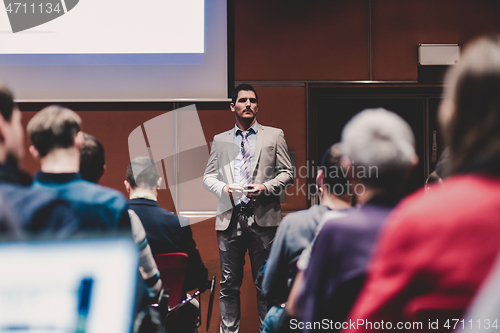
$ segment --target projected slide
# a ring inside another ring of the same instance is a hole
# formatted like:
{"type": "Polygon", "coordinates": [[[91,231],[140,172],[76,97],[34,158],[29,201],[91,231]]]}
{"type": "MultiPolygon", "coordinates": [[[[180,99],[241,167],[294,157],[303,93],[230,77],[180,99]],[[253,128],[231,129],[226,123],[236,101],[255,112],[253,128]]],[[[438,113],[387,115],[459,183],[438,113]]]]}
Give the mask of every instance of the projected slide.
{"type": "Polygon", "coordinates": [[[204,53],[204,0],[80,0],[4,0],[4,8],[0,8],[0,54],[187,54],[204,53]]]}
{"type": "Polygon", "coordinates": [[[0,0],[0,78],[14,90],[17,101],[44,101],[53,102],[76,101],[144,101],[227,100],[228,90],[227,0],[0,0]]]}

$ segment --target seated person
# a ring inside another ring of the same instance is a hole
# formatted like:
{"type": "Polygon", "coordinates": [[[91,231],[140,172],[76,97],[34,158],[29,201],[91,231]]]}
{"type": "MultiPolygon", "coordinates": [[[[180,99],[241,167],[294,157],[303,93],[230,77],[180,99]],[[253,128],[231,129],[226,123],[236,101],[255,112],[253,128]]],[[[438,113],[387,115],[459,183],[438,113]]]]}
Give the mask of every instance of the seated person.
{"type": "MultiPolygon", "coordinates": [[[[146,302],[150,299],[156,299],[161,290],[161,286],[160,275],[153,257],[150,246],[148,244],[145,231],[141,221],[134,211],[128,210],[131,222],[132,232],[133,237],[139,249],[140,253],[139,269],[142,277],[143,277],[149,298],[146,302]]],[[[105,152],[101,143],[93,136],[87,133],[83,133],[84,142],[80,151],[80,174],[84,179],[94,183],[98,183],[106,168],[105,161],[105,152]]]]}
{"type": "Polygon", "coordinates": [[[271,317],[276,318],[280,316],[283,309],[280,304],[286,302],[288,295],[296,274],[296,262],[304,249],[310,245],[315,237],[322,218],[327,212],[334,211],[341,216],[347,214],[351,211],[352,189],[348,189],[349,185],[347,178],[343,176],[340,164],[340,144],[335,144],[325,152],[316,179],[319,195],[320,205],[313,205],[310,209],[288,214],[281,222],[271,249],[269,258],[267,262],[262,285],[262,295],[267,298],[271,307],[264,320],[262,332],[275,332],[276,319],[272,321],[271,317]]]}
{"type": "MultiPolygon", "coordinates": [[[[444,326],[447,319],[460,319],[494,264],[500,249],[500,225],[498,217],[500,210],[500,95],[500,35],[478,39],[466,47],[457,66],[451,66],[446,76],[445,90],[439,111],[439,118],[450,152],[449,166],[451,174],[444,182],[444,186],[437,187],[427,195],[423,189],[406,198],[394,211],[381,235],[374,258],[370,265],[367,281],[349,317],[353,321],[360,319],[366,322],[389,322],[394,326],[399,322],[420,321],[427,330],[429,321],[440,320],[436,331],[442,332],[452,330],[454,325],[444,326]]],[[[357,332],[380,331],[368,325],[347,328],[347,332],[357,332]]],[[[487,318],[488,313],[481,313],[481,317],[474,320],[487,318]]]]}
{"type": "Polygon", "coordinates": [[[14,103],[13,95],[7,87],[0,82],[0,194],[5,202],[12,210],[16,223],[25,232],[37,235],[42,235],[59,238],[66,238],[76,233],[79,227],[77,217],[67,201],[59,199],[47,192],[30,188],[32,178],[18,168],[19,162],[24,157],[24,132],[21,122],[22,113],[14,103]]]}
{"type": "Polygon", "coordinates": [[[83,179],[89,181],[93,183],[98,183],[101,178],[106,170],[105,157],[105,152],[103,147],[101,143],[92,135],[87,133],[83,133],[83,144],[80,150],[80,174],[83,179]]]}
{"type": "Polygon", "coordinates": [[[21,239],[22,233],[20,226],[10,206],[4,202],[3,198],[0,197],[0,239],[9,239],[10,241],[14,240],[21,239]]]}
{"type": "MultiPolygon", "coordinates": [[[[407,179],[418,160],[415,150],[415,140],[410,126],[398,115],[383,109],[367,109],[352,118],[343,129],[341,141],[342,154],[341,163],[344,170],[348,170],[348,176],[352,182],[357,201],[362,206],[345,216],[327,220],[319,232],[312,248],[308,265],[304,273],[303,286],[296,306],[298,317],[302,322],[321,322],[324,318],[336,323],[343,323],[364,281],[366,270],[377,236],[387,217],[400,198],[407,179]]],[[[322,327],[306,327],[306,331],[316,331],[322,327]]],[[[339,331],[339,327],[331,326],[332,331],[339,331]]]]}
{"type": "Polygon", "coordinates": [[[162,181],[155,163],[148,157],[138,157],[131,162],[127,168],[126,179],[124,182],[125,188],[131,197],[128,202],[129,208],[136,212],[144,226],[147,238],[152,250],[153,254],[182,252],[188,255],[188,265],[184,285],[184,292],[198,288],[202,292],[206,289],[207,283],[208,271],[205,267],[202,261],[193,238],[188,218],[176,215],[163,208],[157,203],[158,189],[162,181]]]}
{"type": "Polygon", "coordinates": [[[126,205],[126,200],[120,192],[91,183],[82,179],[79,173],[80,161],[80,149],[83,143],[83,135],[81,131],[81,119],[74,111],[57,105],[53,105],[45,108],[36,114],[30,121],[27,128],[32,144],[29,149],[34,159],[40,163],[41,171],[37,172],[33,184],[33,188],[47,191],[58,197],[69,201],[77,213],[80,223],[80,230],[87,231],[112,231],[122,227],[130,231],[130,221],[126,205]]]}
{"type": "Polygon", "coordinates": [[[160,275],[156,263],[153,258],[151,249],[147,241],[146,233],[141,220],[133,210],[129,210],[128,212],[130,216],[133,237],[135,242],[139,248],[140,253],[139,268],[142,277],[145,283],[149,298],[153,300],[158,300],[158,296],[161,290],[162,285],[161,284],[160,275]]]}

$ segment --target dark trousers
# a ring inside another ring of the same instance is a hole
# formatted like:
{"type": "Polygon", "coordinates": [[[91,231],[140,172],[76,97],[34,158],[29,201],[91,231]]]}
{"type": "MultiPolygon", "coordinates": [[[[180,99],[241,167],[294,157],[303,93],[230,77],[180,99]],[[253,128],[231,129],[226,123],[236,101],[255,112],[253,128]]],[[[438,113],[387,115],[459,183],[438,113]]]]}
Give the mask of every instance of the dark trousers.
{"type": "MultiPolygon", "coordinates": [[[[239,332],[240,322],[240,288],[242,284],[245,260],[245,254],[248,249],[251,263],[252,275],[254,283],[257,277],[257,274],[268,258],[270,250],[277,228],[278,227],[259,227],[252,216],[246,216],[234,210],[229,227],[223,231],[217,231],[217,238],[219,249],[221,268],[220,294],[221,332],[239,332]]],[[[262,329],[262,324],[267,311],[267,305],[265,300],[261,294],[260,287],[256,285],[259,319],[259,329],[262,329]]]]}

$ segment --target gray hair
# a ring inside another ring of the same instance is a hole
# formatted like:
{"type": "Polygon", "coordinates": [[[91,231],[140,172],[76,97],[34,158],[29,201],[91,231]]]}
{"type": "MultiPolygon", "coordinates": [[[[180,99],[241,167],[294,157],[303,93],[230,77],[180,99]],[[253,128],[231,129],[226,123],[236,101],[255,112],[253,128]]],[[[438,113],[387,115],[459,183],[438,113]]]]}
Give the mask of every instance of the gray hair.
{"type": "Polygon", "coordinates": [[[367,109],[354,116],[344,127],[341,139],[343,154],[351,159],[353,170],[363,183],[379,188],[390,189],[400,186],[401,182],[405,181],[412,168],[415,157],[415,139],[411,128],[399,115],[381,108],[376,109],[367,109]],[[360,171],[365,171],[363,178],[358,175],[360,171]]]}

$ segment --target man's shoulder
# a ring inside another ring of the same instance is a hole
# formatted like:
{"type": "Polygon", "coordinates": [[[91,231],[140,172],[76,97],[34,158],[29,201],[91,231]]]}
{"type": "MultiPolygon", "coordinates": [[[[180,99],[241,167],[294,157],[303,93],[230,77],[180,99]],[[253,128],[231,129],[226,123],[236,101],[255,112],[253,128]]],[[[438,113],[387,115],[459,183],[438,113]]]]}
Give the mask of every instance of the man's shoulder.
{"type": "Polygon", "coordinates": [[[124,209],[126,205],[126,200],[122,193],[114,189],[103,186],[84,180],[74,181],[72,191],[79,196],[83,196],[85,199],[85,201],[101,204],[112,207],[118,210],[124,209]]]}
{"type": "Polygon", "coordinates": [[[0,183],[0,194],[5,202],[7,202],[15,211],[17,216],[21,221],[24,224],[33,218],[34,215],[43,210],[50,209],[60,206],[64,206],[69,208],[69,203],[55,196],[49,192],[43,190],[16,184],[12,184],[0,183]]]}
{"type": "Polygon", "coordinates": [[[102,194],[111,197],[117,198],[121,200],[126,201],[122,193],[114,189],[104,186],[90,182],[85,180],[81,180],[82,185],[86,186],[89,190],[94,192],[95,193],[102,194]]]}
{"type": "Polygon", "coordinates": [[[181,226],[185,226],[189,224],[189,219],[183,216],[177,215],[162,207],[155,201],[149,199],[139,198],[127,200],[127,203],[132,210],[137,211],[139,216],[141,211],[147,210],[158,218],[153,222],[158,223],[177,223],[181,226]]]}
{"type": "Polygon", "coordinates": [[[303,210],[288,214],[283,220],[280,224],[280,228],[285,228],[304,229],[313,229],[315,230],[324,213],[327,212],[328,208],[322,205],[315,205],[308,209],[303,210]]]}
{"type": "Polygon", "coordinates": [[[294,223],[302,221],[306,219],[307,220],[312,218],[315,216],[318,209],[317,205],[315,205],[311,207],[311,208],[298,211],[291,213],[286,215],[282,222],[283,223],[294,223]]]}
{"type": "Polygon", "coordinates": [[[275,132],[280,133],[278,132],[283,132],[283,130],[279,128],[270,126],[262,125],[260,125],[263,130],[275,132]]]}
{"type": "Polygon", "coordinates": [[[300,210],[302,211],[298,211],[291,213],[287,214],[282,220],[279,225],[278,232],[281,230],[285,230],[301,224],[303,223],[304,219],[306,219],[309,217],[308,210],[300,210]]]}
{"type": "Polygon", "coordinates": [[[214,137],[214,141],[219,140],[227,139],[227,138],[231,136],[234,131],[234,128],[231,129],[226,131],[225,131],[221,133],[215,135],[214,137]]]}
{"type": "Polygon", "coordinates": [[[42,202],[49,202],[57,199],[54,196],[47,192],[40,189],[29,187],[23,185],[8,183],[0,183],[0,195],[2,195],[6,201],[15,201],[19,200],[24,201],[26,200],[26,204],[30,204],[34,200],[39,203],[42,202]]]}
{"type": "Polygon", "coordinates": [[[379,230],[386,220],[393,207],[373,205],[366,205],[359,208],[350,210],[343,216],[330,216],[333,218],[328,218],[329,215],[325,215],[325,220],[321,231],[327,233],[338,234],[342,233],[347,234],[369,233],[376,232],[379,230]]]}
{"type": "Polygon", "coordinates": [[[154,207],[161,210],[165,209],[163,208],[155,201],[150,199],[142,198],[135,198],[127,200],[127,204],[130,206],[149,206],[154,207]]]}
{"type": "Polygon", "coordinates": [[[283,130],[279,128],[269,126],[261,125],[261,130],[267,134],[278,135],[283,134],[283,130]]]}
{"type": "Polygon", "coordinates": [[[483,175],[467,174],[453,176],[445,179],[442,185],[438,184],[434,185],[428,193],[423,188],[416,191],[403,199],[395,209],[390,218],[391,226],[398,227],[398,230],[416,230],[435,233],[438,227],[440,232],[456,230],[459,221],[465,225],[472,223],[474,228],[478,228],[483,221],[487,221],[489,216],[496,216],[500,205],[500,198],[498,194],[500,187],[500,178],[483,175]]]}
{"type": "Polygon", "coordinates": [[[154,212],[154,215],[163,215],[167,216],[174,215],[173,213],[162,207],[155,201],[150,199],[142,198],[135,198],[127,201],[127,204],[131,209],[140,211],[147,210],[150,212],[154,212]]]}
{"type": "Polygon", "coordinates": [[[356,211],[357,211],[358,207],[354,206],[355,207],[351,207],[343,209],[333,209],[328,211],[324,213],[322,217],[322,221],[323,223],[327,221],[333,220],[341,218],[348,216],[356,211]]]}

